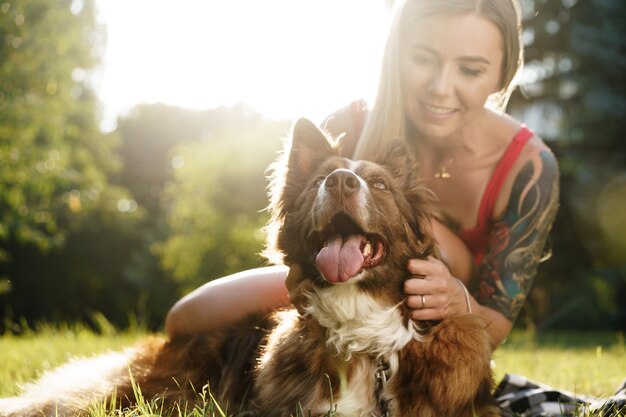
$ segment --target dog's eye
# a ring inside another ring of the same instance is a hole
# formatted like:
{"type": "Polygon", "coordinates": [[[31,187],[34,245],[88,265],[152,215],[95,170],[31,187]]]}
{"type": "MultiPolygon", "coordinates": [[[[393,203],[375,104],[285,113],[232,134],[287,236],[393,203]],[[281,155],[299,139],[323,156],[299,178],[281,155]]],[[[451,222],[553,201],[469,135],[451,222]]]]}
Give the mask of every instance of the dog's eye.
{"type": "Polygon", "coordinates": [[[314,180],[314,186],[315,188],[319,188],[325,179],[325,177],[319,177],[314,180]]]}
{"type": "Polygon", "coordinates": [[[377,179],[372,182],[372,187],[379,190],[388,190],[387,184],[383,181],[379,179],[377,179]]]}

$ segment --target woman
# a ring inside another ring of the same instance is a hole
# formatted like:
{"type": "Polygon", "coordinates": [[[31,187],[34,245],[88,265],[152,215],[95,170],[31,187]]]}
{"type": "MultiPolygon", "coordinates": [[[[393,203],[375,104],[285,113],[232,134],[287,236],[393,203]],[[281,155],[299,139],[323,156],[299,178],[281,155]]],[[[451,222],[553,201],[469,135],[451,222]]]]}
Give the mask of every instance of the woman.
{"type": "MultiPolygon", "coordinates": [[[[436,259],[411,260],[406,268],[414,278],[405,281],[406,301],[415,320],[439,320],[471,311],[485,319],[495,348],[506,338],[530,288],[558,207],[558,168],[555,158],[544,143],[519,123],[496,109],[504,106],[514,86],[513,82],[522,62],[518,8],[512,0],[407,0],[399,6],[387,43],[377,97],[368,115],[362,102],[354,103],[329,117],[324,127],[335,136],[344,134],[348,147],[355,146],[354,158],[365,159],[376,152],[387,139],[402,138],[414,149],[425,185],[435,193],[447,218],[446,225],[433,221],[432,228],[449,266],[436,259]],[[459,279],[471,290],[469,299],[455,278],[459,279]],[[362,133],[360,120],[366,120],[362,133]]],[[[233,322],[249,312],[289,305],[289,295],[285,281],[288,271],[284,266],[248,271],[208,283],[177,302],[166,317],[166,330],[170,337],[210,330],[233,322]]],[[[292,268],[288,283],[296,281],[297,268],[292,268]]]]}

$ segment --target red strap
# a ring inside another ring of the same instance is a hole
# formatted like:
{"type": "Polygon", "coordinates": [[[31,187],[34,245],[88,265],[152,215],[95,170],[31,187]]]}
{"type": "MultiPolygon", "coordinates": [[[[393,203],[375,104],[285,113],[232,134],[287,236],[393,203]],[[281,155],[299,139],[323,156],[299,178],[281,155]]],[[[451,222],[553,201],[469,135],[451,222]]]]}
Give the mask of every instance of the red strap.
{"type": "Polygon", "coordinates": [[[487,243],[490,223],[493,216],[496,201],[507,176],[520,154],[523,148],[533,135],[533,132],[523,125],[521,129],[515,136],[505,151],[497,165],[483,194],[479,209],[477,226],[473,228],[464,229],[461,234],[461,238],[466,244],[475,257],[475,263],[478,264],[482,261],[483,254],[487,243]]]}
{"type": "Polygon", "coordinates": [[[483,195],[479,212],[479,224],[487,224],[493,216],[496,201],[505,180],[509,172],[513,166],[526,143],[534,134],[529,130],[524,125],[521,130],[517,133],[501,158],[493,173],[490,181],[483,195]]]}

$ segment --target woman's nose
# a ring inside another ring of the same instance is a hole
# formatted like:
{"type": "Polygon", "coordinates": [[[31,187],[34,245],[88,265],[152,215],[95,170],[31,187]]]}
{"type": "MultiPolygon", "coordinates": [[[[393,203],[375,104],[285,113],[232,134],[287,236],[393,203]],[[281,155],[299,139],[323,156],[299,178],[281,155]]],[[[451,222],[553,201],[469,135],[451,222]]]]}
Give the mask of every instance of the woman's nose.
{"type": "Polygon", "coordinates": [[[444,67],[440,67],[434,72],[429,84],[429,91],[433,94],[441,96],[446,96],[451,94],[453,90],[453,81],[451,72],[448,68],[444,67]]]}

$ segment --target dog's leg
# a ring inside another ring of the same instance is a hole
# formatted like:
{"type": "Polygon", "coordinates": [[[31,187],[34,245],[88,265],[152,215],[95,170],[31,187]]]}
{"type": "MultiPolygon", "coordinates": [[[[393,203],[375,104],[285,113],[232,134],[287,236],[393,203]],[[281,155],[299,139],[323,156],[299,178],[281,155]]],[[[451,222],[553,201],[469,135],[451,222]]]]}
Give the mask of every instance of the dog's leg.
{"type": "Polygon", "coordinates": [[[400,415],[439,416],[461,416],[481,415],[488,411],[492,402],[491,393],[493,382],[490,366],[490,360],[492,351],[489,337],[486,332],[484,322],[476,316],[469,315],[447,319],[432,328],[424,342],[413,342],[400,352],[400,367],[391,387],[397,400],[396,406],[400,415]]]}
{"type": "Polygon", "coordinates": [[[449,404],[451,410],[464,410],[470,415],[482,415],[484,410],[488,410],[493,402],[491,394],[493,387],[493,378],[491,368],[492,345],[483,320],[477,316],[471,314],[447,319],[432,328],[430,337],[425,343],[425,353],[427,362],[433,364],[431,371],[433,376],[431,394],[436,404],[449,404]]]}
{"type": "Polygon", "coordinates": [[[301,406],[306,415],[322,415],[330,411],[330,399],[334,396],[335,400],[338,395],[342,377],[339,364],[340,360],[334,353],[329,351],[325,341],[325,329],[309,317],[305,318],[298,316],[295,311],[281,313],[280,324],[272,333],[259,359],[259,364],[255,372],[255,400],[269,416],[286,416],[295,415],[297,406],[301,406]]]}

